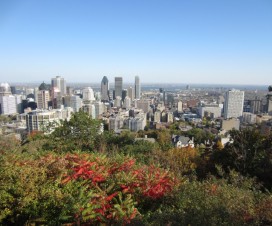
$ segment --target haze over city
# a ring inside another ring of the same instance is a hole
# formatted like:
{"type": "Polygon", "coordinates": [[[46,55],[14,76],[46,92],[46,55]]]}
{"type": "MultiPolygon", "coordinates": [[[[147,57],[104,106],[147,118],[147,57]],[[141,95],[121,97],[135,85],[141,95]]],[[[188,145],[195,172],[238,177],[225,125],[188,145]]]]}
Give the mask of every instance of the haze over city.
{"type": "Polygon", "coordinates": [[[40,82],[44,80],[48,81],[56,75],[64,76],[68,82],[100,82],[103,76],[107,76],[110,82],[114,82],[114,77],[122,76],[125,82],[133,82],[134,76],[140,75],[142,83],[235,84],[267,85],[272,83],[272,28],[272,2],[268,0],[258,1],[245,0],[237,1],[106,1],[37,1],[31,0],[25,1],[5,0],[0,2],[0,74],[2,82],[40,82]]]}

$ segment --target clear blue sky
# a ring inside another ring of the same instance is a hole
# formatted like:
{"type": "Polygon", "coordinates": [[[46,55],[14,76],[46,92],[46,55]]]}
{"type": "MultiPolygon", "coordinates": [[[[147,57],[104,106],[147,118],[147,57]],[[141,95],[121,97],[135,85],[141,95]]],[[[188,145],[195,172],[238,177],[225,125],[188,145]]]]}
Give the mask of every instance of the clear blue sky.
{"type": "Polygon", "coordinates": [[[107,0],[85,0],[0,0],[0,82],[31,82],[48,81],[57,75],[61,75],[69,82],[100,82],[105,74],[112,83],[115,76],[123,76],[125,82],[132,82],[135,75],[139,75],[142,82],[172,83],[245,84],[272,84],[272,0],[163,0],[107,0]]]}

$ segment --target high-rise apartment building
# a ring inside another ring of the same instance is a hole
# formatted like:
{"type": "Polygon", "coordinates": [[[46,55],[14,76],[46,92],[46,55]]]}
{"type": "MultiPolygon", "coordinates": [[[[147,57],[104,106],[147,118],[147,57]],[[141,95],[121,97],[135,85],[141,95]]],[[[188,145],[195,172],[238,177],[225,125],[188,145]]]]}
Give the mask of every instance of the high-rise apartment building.
{"type": "Polygon", "coordinates": [[[141,89],[140,80],[139,76],[135,76],[135,99],[140,99],[141,97],[141,89]]]}
{"type": "Polygon", "coordinates": [[[60,76],[56,76],[56,78],[52,78],[51,81],[52,90],[55,90],[56,92],[60,92],[61,97],[62,96],[65,96],[66,94],[66,83],[65,79],[60,76]]]}
{"type": "Polygon", "coordinates": [[[241,117],[243,112],[244,96],[244,91],[237,90],[233,89],[234,90],[229,90],[226,94],[225,98],[224,111],[224,117],[225,119],[232,118],[236,118],[241,117]]]}
{"type": "Polygon", "coordinates": [[[121,77],[115,77],[115,99],[117,96],[122,97],[123,83],[123,78],[121,77]]]}
{"type": "Polygon", "coordinates": [[[105,76],[104,76],[101,82],[101,101],[108,101],[109,99],[109,82],[107,77],[105,76]]]}
{"type": "Polygon", "coordinates": [[[9,115],[9,114],[13,114],[17,113],[16,98],[11,93],[10,87],[8,83],[1,83],[0,88],[0,114],[9,115]]]}

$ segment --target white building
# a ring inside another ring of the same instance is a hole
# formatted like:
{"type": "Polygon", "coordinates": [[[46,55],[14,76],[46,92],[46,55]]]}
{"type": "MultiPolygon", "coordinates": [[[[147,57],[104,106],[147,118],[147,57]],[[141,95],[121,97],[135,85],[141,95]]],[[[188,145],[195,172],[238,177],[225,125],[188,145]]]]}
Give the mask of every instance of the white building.
{"type": "Polygon", "coordinates": [[[123,128],[124,122],[124,117],[117,115],[118,116],[113,116],[109,118],[109,130],[114,130],[116,132],[121,128],[123,128]]]}
{"type": "Polygon", "coordinates": [[[1,109],[0,114],[6,115],[15,114],[17,113],[17,109],[16,104],[15,96],[11,95],[6,95],[8,96],[0,96],[0,103],[1,109]]]}
{"type": "Polygon", "coordinates": [[[95,109],[95,117],[96,119],[100,117],[105,111],[105,107],[104,103],[100,102],[96,102],[94,103],[95,109]]]}
{"type": "Polygon", "coordinates": [[[66,83],[65,79],[60,76],[56,76],[56,78],[52,78],[51,81],[52,89],[56,91],[56,92],[59,91],[61,96],[65,96],[66,94],[66,83]]]}
{"type": "Polygon", "coordinates": [[[20,118],[21,121],[25,120],[26,124],[27,130],[29,133],[35,131],[45,131],[46,127],[49,123],[53,123],[55,125],[50,127],[50,131],[46,131],[48,132],[52,132],[54,130],[54,126],[57,127],[60,120],[66,120],[64,119],[70,120],[71,116],[72,111],[73,112],[72,108],[66,108],[64,109],[44,110],[40,110],[32,111],[28,113],[21,114],[19,118],[20,118]]]}
{"type": "Polygon", "coordinates": [[[119,108],[122,107],[122,100],[120,96],[117,96],[114,101],[114,106],[119,108]]]}
{"type": "Polygon", "coordinates": [[[239,90],[233,90],[230,90],[226,93],[224,107],[224,117],[225,119],[232,118],[236,118],[241,117],[243,112],[244,96],[244,92],[239,90]]]}
{"type": "Polygon", "coordinates": [[[124,100],[123,108],[130,109],[131,107],[131,101],[130,97],[126,96],[124,100]]]}
{"type": "Polygon", "coordinates": [[[87,87],[83,89],[82,94],[83,94],[83,98],[82,98],[84,103],[87,102],[85,103],[89,102],[89,103],[93,101],[95,101],[94,93],[92,88],[91,87],[87,87]]]}
{"type": "Polygon", "coordinates": [[[93,104],[85,104],[87,105],[83,105],[82,108],[83,111],[89,114],[89,116],[90,116],[94,119],[96,116],[95,105],[93,104]]]}
{"type": "Polygon", "coordinates": [[[16,98],[11,93],[10,87],[8,83],[1,83],[0,88],[0,114],[8,115],[11,114],[15,114],[17,113],[16,98]]]}
{"type": "Polygon", "coordinates": [[[141,117],[130,118],[128,119],[128,123],[130,131],[132,131],[136,132],[140,130],[144,130],[144,129],[146,125],[146,117],[145,115],[141,117]]]}
{"type": "Polygon", "coordinates": [[[133,87],[129,87],[127,90],[127,96],[130,97],[131,100],[133,101],[135,98],[135,93],[133,87]]]}
{"type": "Polygon", "coordinates": [[[119,113],[115,115],[112,115],[109,119],[109,130],[114,130],[115,132],[119,132],[121,128],[122,129],[128,129],[131,131],[135,131],[144,130],[144,129],[146,125],[146,113],[145,113],[141,110],[138,109],[137,111],[136,109],[132,117],[129,116],[129,111],[125,111],[125,110],[117,112],[119,113]]]}
{"type": "Polygon", "coordinates": [[[82,100],[79,96],[75,95],[73,96],[71,96],[70,99],[70,106],[73,110],[74,112],[78,112],[82,106],[82,100]]]}
{"type": "Polygon", "coordinates": [[[199,107],[198,108],[198,113],[200,116],[202,118],[208,115],[212,118],[216,118],[221,117],[222,112],[222,108],[217,104],[203,104],[199,107]]]}
{"type": "Polygon", "coordinates": [[[183,106],[182,101],[178,101],[177,106],[178,113],[182,113],[183,111],[183,106]]]}

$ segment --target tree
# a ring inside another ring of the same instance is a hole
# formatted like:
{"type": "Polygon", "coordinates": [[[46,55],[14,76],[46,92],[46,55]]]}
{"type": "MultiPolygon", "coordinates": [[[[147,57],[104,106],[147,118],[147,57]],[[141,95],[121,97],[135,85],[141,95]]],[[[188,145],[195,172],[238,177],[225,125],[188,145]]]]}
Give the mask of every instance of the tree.
{"type": "Polygon", "coordinates": [[[89,150],[93,150],[95,141],[99,134],[100,127],[101,125],[100,121],[90,118],[88,114],[82,111],[74,113],[69,121],[67,120],[61,121],[59,126],[49,135],[49,139],[47,143],[44,147],[46,149],[51,149],[59,151],[65,151],[80,150],[84,151],[89,150]]]}
{"type": "Polygon", "coordinates": [[[231,168],[245,175],[255,176],[259,178],[268,188],[272,186],[271,182],[272,164],[272,151],[271,147],[272,143],[272,136],[266,137],[262,136],[258,130],[245,129],[240,131],[234,130],[230,131],[230,136],[233,142],[228,144],[221,151],[216,151],[212,154],[212,158],[215,164],[220,164],[226,169],[231,168]]]}
{"type": "Polygon", "coordinates": [[[268,88],[268,91],[271,92],[272,92],[272,86],[271,84],[268,88]]]}

